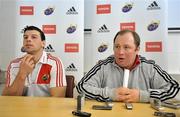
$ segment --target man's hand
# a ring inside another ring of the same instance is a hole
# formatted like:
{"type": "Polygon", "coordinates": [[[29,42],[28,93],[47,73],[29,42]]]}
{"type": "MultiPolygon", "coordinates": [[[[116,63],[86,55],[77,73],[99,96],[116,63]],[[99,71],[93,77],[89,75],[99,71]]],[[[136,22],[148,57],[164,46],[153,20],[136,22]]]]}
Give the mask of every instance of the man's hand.
{"type": "Polygon", "coordinates": [[[34,57],[32,55],[28,54],[24,56],[21,60],[20,66],[19,73],[20,74],[24,76],[26,76],[24,78],[29,74],[32,72],[35,66],[34,57]]]}
{"type": "Polygon", "coordinates": [[[122,87],[119,88],[118,87],[115,91],[116,95],[116,101],[129,102],[138,102],[139,100],[139,90],[137,89],[130,89],[122,87]]]}

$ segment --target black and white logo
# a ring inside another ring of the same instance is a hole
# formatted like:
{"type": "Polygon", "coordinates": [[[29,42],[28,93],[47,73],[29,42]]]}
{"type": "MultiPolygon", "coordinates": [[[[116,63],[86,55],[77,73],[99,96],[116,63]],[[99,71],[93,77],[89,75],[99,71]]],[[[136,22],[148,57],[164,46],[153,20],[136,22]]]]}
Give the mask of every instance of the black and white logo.
{"type": "Polygon", "coordinates": [[[157,3],[156,1],[152,1],[154,2],[152,3],[148,6],[147,10],[156,10],[160,9],[160,8],[157,3]]]}
{"type": "Polygon", "coordinates": [[[55,51],[50,43],[45,49],[46,52],[55,52],[55,51]]]}
{"type": "Polygon", "coordinates": [[[72,7],[65,13],[68,15],[74,15],[78,14],[78,13],[74,7],[72,7]]]}
{"type": "Polygon", "coordinates": [[[77,71],[77,70],[74,64],[72,62],[66,69],[66,71],[77,71]]]}
{"type": "Polygon", "coordinates": [[[100,33],[106,32],[110,32],[110,30],[108,30],[108,29],[105,24],[99,28],[97,32],[100,33]]]}

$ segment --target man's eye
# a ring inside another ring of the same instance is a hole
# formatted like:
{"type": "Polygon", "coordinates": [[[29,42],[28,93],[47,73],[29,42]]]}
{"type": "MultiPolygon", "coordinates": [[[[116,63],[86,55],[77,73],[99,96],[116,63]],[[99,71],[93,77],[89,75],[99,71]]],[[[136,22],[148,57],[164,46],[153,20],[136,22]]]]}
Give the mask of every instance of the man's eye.
{"type": "Polygon", "coordinates": [[[32,39],[36,39],[38,37],[33,36],[32,39]]]}
{"type": "Polygon", "coordinates": [[[114,47],[118,49],[121,47],[117,45],[114,47]]]}
{"type": "Polygon", "coordinates": [[[129,46],[125,46],[124,49],[126,49],[126,50],[130,48],[129,46]]]}
{"type": "Polygon", "coordinates": [[[27,39],[29,37],[24,37],[24,39],[27,39]]]}

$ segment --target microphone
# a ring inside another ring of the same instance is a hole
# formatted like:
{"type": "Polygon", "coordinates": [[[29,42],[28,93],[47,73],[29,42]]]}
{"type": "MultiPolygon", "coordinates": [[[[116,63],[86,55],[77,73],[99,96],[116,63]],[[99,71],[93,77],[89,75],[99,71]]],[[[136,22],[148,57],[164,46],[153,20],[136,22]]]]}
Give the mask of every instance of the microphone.
{"type": "Polygon", "coordinates": [[[21,50],[21,52],[26,52],[26,51],[25,47],[22,47],[21,50]]]}
{"type": "Polygon", "coordinates": [[[128,69],[124,69],[124,73],[123,86],[124,87],[128,88],[128,84],[129,74],[130,71],[128,69]]]}

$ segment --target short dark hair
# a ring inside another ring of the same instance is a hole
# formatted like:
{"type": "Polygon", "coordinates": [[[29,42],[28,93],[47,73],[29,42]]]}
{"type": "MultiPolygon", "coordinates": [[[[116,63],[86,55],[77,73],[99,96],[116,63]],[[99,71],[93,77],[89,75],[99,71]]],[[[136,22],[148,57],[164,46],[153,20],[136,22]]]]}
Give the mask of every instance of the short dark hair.
{"type": "Polygon", "coordinates": [[[118,35],[123,35],[127,33],[131,33],[132,34],[134,38],[134,42],[137,48],[138,47],[140,46],[140,38],[138,34],[134,31],[130,30],[122,30],[118,32],[117,32],[114,38],[113,43],[115,43],[115,41],[118,35]]]}
{"type": "Polygon", "coordinates": [[[27,26],[21,31],[24,33],[29,30],[35,30],[39,32],[41,37],[41,40],[44,41],[45,41],[45,35],[43,31],[37,27],[35,26],[27,26]]]}

